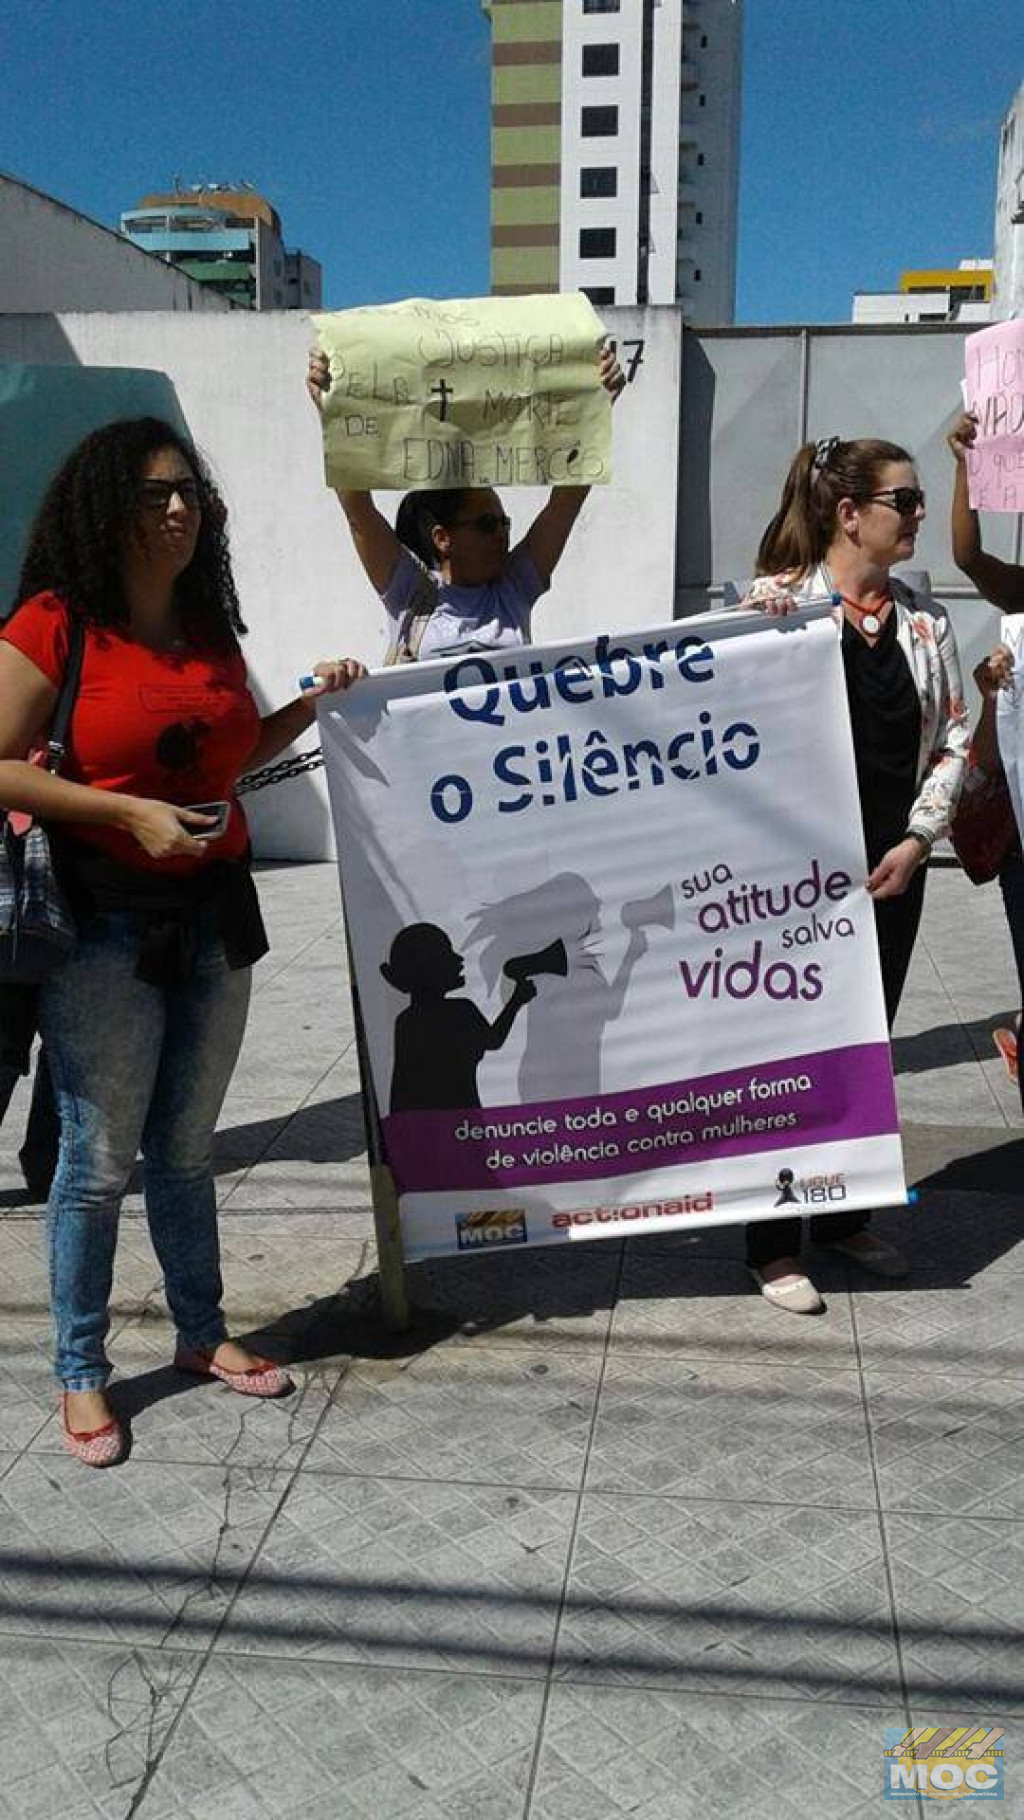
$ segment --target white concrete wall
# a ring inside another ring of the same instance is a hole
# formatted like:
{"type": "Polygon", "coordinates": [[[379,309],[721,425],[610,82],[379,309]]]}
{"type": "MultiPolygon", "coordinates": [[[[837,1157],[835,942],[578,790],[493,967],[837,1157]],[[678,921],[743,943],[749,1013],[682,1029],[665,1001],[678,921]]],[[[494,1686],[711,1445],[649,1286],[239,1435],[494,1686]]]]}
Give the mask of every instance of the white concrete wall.
{"type": "Polygon", "coordinates": [[[958,306],[955,317],[950,317],[951,295],[949,288],[932,292],[855,293],[851,321],[860,324],[900,324],[955,320],[961,324],[983,325],[992,319],[992,307],[987,301],[969,301],[958,306]]]}
{"type": "MultiPolygon", "coordinates": [[[[311,331],[307,317],[299,313],[145,314],[0,315],[0,361],[158,369],[169,376],[191,431],[218,476],[229,508],[232,547],[243,612],[251,629],[245,652],[262,701],[275,706],[294,694],[295,678],[319,657],[350,653],[375,664],[383,648],[383,612],[353,554],[338,505],[324,487],[318,424],[303,383],[311,331]]],[[[678,312],[605,311],[610,333],[646,339],[634,384],[614,412],[614,483],[591,494],[552,589],[536,610],[537,637],[672,618],[674,594],[680,330],[678,312]]],[[[250,815],[260,856],[318,860],[331,852],[322,775],[253,796],[250,815]]],[[[519,536],[546,495],[518,488],[505,496],[519,536]]],[[[396,496],[380,495],[381,508],[393,515],[396,496]]],[[[312,733],[299,747],[315,745],[312,733]]]]}
{"type": "Polygon", "coordinates": [[[929,316],[947,320],[949,309],[949,291],[931,293],[855,293],[851,321],[861,324],[897,324],[916,323],[929,316]]]}
{"type": "Polygon", "coordinates": [[[134,246],[131,242],[35,190],[0,173],[0,312],[137,310],[225,312],[229,306],[175,268],[134,246]]]}

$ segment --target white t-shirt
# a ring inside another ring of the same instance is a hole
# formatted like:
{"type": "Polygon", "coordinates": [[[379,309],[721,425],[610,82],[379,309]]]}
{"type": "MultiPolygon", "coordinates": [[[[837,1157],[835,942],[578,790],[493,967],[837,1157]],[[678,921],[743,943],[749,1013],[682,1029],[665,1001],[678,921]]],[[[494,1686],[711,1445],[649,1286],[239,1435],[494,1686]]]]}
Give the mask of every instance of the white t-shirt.
{"type": "Polygon", "coordinates": [[[460,586],[444,581],[437,572],[429,572],[403,547],[382,598],[387,612],[391,639],[398,638],[410,606],[426,580],[432,585],[437,603],[424,631],[418,654],[421,659],[530,643],[532,606],[549,584],[542,580],[524,546],[518,546],[510,555],[499,578],[479,586],[460,586]]]}

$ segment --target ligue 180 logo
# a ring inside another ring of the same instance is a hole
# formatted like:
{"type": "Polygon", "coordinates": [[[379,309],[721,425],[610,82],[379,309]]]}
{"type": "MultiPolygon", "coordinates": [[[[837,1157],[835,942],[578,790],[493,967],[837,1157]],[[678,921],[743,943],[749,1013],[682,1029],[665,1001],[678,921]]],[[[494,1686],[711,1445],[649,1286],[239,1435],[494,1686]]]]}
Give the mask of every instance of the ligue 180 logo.
{"type": "Polygon", "coordinates": [[[918,1726],[905,1731],[894,1727],[884,1729],[883,1776],[883,1797],[890,1801],[1003,1799],[1003,1728],[976,1721],[952,1726],[918,1726]]]}
{"type": "Polygon", "coordinates": [[[816,1209],[835,1206],[845,1201],[847,1196],[845,1177],[839,1172],[814,1174],[797,1178],[792,1168],[784,1167],[778,1171],[775,1184],[778,1194],[775,1206],[802,1205],[816,1209]]]}

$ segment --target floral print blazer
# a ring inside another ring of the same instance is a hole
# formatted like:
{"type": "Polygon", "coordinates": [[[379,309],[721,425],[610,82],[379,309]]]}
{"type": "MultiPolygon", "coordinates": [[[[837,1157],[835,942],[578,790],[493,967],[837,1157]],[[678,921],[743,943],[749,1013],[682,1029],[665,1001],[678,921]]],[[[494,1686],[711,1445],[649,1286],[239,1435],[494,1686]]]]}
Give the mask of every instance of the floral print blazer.
{"type": "MultiPolygon", "coordinates": [[[[919,594],[896,576],[890,577],[897,621],[897,636],[916,686],[921,710],[921,730],[917,769],[918,793],[908,819],[908,832],[920,833],[932,843],[947,834],[966,773],[969,738],[969,725],[955,638],[947,613],[936,603],[919,594]]],[[[821,565],[800,579],[784,574],[756,579],[748,598],[755,603],[760,595],[788,591],[798,603],[822,598],[833,592],[833,584],[821,565]]]]}

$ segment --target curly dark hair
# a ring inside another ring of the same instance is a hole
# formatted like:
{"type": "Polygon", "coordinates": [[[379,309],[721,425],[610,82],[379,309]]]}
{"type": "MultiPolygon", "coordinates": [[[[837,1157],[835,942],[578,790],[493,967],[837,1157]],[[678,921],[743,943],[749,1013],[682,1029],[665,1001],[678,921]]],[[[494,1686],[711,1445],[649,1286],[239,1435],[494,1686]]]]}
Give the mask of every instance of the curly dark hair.
{"type": "Polygon", "coordinates": [[[184,637],[196,649],[228,650],[246,629],[241,617],[229,556],[225,508],[207,467],[193,445],[172,425],[153,417],[116,421],[91,433],[72,452],[49,485],[31,532],[13,607],[43,590],[56,593],[72,613],[93,626],[127,630],[130,618],[121,576],[122,553],[139,503],[139,484],[145,459],[160,449],[173,448],[191,465],[199,484],[203,509],[194,556],[174,585],[184,637]]]}

